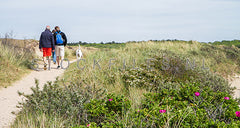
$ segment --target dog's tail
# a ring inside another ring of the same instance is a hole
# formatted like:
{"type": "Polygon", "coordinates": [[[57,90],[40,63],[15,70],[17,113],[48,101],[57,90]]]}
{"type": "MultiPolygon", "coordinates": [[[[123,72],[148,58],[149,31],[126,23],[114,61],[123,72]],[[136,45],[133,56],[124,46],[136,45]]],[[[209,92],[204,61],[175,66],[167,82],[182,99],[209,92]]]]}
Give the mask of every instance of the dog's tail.
{"type": "Polygon", "coordinates": [[[79,50],[80,48],[80,43],[79,45],[79,50]]]}

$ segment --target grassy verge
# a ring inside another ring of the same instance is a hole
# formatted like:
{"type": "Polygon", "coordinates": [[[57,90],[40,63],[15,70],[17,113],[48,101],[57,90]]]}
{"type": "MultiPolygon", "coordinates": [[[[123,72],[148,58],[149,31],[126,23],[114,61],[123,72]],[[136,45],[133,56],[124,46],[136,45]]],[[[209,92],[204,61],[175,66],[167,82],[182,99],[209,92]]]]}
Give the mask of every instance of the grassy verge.
{"type": "Polygon", "coordinates": [[[2,39],[0,42],[0,84],[0,88],[2,87],[6,87],[10,85],[17,80],[18,80],[24,76],[26,74],[30,72],[29,67],[30,62],[34,55],[34,53],[32,50],[32,49],[26,47],[26,45],[20,46],[25,42],[21,43],[22,42],[16,43],[18,41],[11,39],[2,39]]]}

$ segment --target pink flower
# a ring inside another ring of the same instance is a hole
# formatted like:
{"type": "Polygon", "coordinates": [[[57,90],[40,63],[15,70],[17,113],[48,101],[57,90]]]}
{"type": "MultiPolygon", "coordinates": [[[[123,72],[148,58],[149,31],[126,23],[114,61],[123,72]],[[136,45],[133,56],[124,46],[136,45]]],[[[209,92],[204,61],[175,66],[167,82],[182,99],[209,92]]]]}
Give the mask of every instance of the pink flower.
{"type": "Polygon", "coordinates": [[[200,93],[199,92],[195,92],[195,96],[200,96],[200,93]]]}
{"type": "Polygon", "coordinates": [[[240,111],[236,111],[236,116],[239,117],[240,117],[240,111]]]}
{"type": "Polygon", "coordinates": [[[231,98],[227,97],[224,97],[225,100],[229,100],[231,98]]]}
{"type": "Polygon", "coordinates": [[[109,99],[109,101],[112,101],[114,99],[109,99]]]}
{"type": "Polygon", "coordinates": [[[160,113],[165,113],[167,111],[165,110],[159,110],[160,113]]]}
{"type": "Polygon", "coordinates": [[[140,112],[140,110],[136,111],[139,112],[140,112]]]}
{"type": "Polygon", "coordinates": [[[87,127],[88,127],[92,124],[88,124],[87,127]]]}

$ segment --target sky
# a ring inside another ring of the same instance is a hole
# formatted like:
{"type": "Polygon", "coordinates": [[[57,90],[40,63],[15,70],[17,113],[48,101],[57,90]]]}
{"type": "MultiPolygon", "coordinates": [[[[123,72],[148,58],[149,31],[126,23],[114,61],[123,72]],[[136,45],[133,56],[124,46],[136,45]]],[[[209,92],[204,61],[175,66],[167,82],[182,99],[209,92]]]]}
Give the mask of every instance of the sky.
{"type": "Polygon", "coordinates": [[[112,41],[121,42],[131,41],[154,40],[172,39],[187,40],[194,40],[202,42],[206,42],[222,40],[227,40],[240,39],[240,0],[60,0],[5,0],[0,0],[0,37],[4,37],[5,33],[13,31],[13,37],[19,39],[39,39],[41,32],[45,30],[46,25],[50,25],[52,29],[56,26],[60,26],[61,30],[66,34],[69,42],[76,42],[80,41],[89,42],[108,42],[112,41]]]}

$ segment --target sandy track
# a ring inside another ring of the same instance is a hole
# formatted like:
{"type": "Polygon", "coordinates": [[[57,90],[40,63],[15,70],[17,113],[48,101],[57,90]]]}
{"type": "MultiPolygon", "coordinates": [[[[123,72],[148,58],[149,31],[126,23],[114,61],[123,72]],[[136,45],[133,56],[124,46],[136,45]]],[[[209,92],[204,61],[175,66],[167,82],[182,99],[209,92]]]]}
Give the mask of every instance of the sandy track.
{"type": "Polygon", "coordinates": [[[20,110],[15,106],[20,102],[22,101],[23,97],[18,95],[18,91],[23,92],[26,94],[31,94],[32,92],[30,88],[33,87],[35,87],[35,78],[39,80],[39,85],[40,89],[42,88],[47,81],[53,81],[57,78],[55,77],[61,76],[64,72],[66,70],[62,69],[56,69],[56,66],[58,65],[54,65],[50,66],[54,69],[49,70],[35,71],[33,71],[28,75],[19,81],[16,82],[11,86],[7,88],[0,89],[0,128],[10,127],[9,126],[14,120],[16,115],[12,114],[13,111],[16,112],[20,110]]]}
{"type": "Polygon", "coordinates": [[[240,98],[240,76],[236,76],[233,78],[234,79],[230,81],[230,83],[232,87],[236,87],[236,90],[234,92],[234,98],[240,98]]]}

